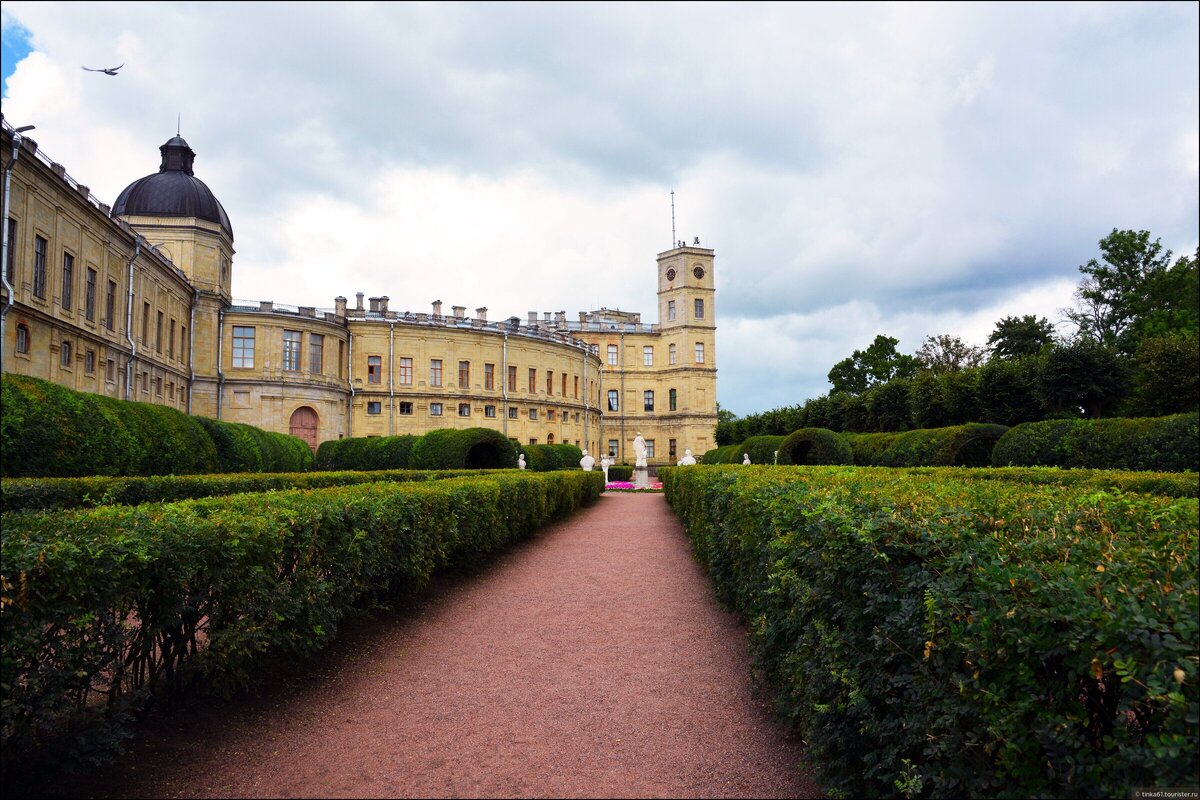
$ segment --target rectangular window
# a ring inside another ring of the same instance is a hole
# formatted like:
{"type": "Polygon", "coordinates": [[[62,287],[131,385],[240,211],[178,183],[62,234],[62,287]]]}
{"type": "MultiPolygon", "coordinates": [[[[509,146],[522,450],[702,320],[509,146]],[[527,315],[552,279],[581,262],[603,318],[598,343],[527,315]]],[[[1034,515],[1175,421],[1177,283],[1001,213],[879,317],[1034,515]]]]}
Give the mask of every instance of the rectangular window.
{"type": "Polygon", "coordinates": [[[529,420],[538,420],[538,410],[535,408],[529,408],[529,420]]]}
{"type": "Polygon", "coordinates": [[[675,460],[677,456],[677,440],[672,437],[669,441],[669,457],[671,460],[675,460]]]}
{"type": "Polygon", "coordinates": [[[381,401],[369,401],[367,404],[367,415],[377,415],[381,414],[381,401]]]}
{"type": "Polygon", "coordinates": [[[668,349],[669,361],[669,365],[676,365],[677,361],[677,349],[675,344],[670,344],[668,349]]]}
{"type": "Polygon", "coordinates": [[[677,411],[677,390],[673,388],[669,390],[669,411],[677,411]]]}
{"type": "Polygon", "coordinates": [[[536,393],[536,368],[530,368],[528,372],[528,392],[532,394],[536,393]]]}
{"type": "Polygon", "coordinates": [[[429,412],[431,416],[442,416],[443,412],[443,404],[439,402],[431,402],[429,408],[429,412]]]}
{"type": "Polygon", "coordinates": [[[653,346],[643,346],[643,366],[653,366],[653,346]]]}
{"type": "Polygon", "coordinates": [[[654,390],[644,390],[644,412],[654,412],[654,390]]]}
{"type": "Polygon", "coordinates": [[[487,405],[484,407],[485,417],[490,418],[496,418],[496,406],[492,405],[487,405]]]}
{"type": "Polygon", "coordinates": [[[562,374],[561,385],[561,395],[565,397],[567,393],[567,376],[565,372],[562,374]]]}
{"type": "Polygon", "coordinates": [[[115,359],[107,359],[106,364],[106,382],[115,383],[116,379],[116,363],[115,359]]]}
{"type": "Polygon", "coordinates": [[[433,387],[442,387],[442,359],[431,359],[430,364],[430,385],[433,387]]]}
{"type": "Polygon", "coordinates": [[[85,298],[85,318],[89,321],[94,321],[96,284],[97,274],[94,269],[88,268],[86,275],[85,298]]]}
{"type": "Polygon", "coordinates": [[[470,361],[459,361],[458,368],[458,387],[461,389],[467,389],[470,385],[470,361]]]}
{"type": "Polygon", "coordinates": [[[343,378],[343,370],[342,368],[344,363],[345,349],[345,343],[339,339],[338,344],[338,358],[336,366],[338,379],[343,378]]]}
{"type": "Polygon", "coordinates": [[[676,320],[676,305],[674,300],[668,300],[668,320],[676,320]]]}
{"type": "Polygon", "coordinates": [[[45,298],[46,266],[47,248],[48,244],[47,240],[39,236],[35,236],[34,266],[33,279],[33,293],[36,297],[45,298]]]}
{"type": "Polygon", "coordinates": [[[157,311],[156,332],[156,340],[155,344],[156,352],[161,353],[162,351],[163,326],[164,320],[164,311],[157,311]]]}
{"type": "Polygon", "coordinates": [[[65,252],[63,256],[62,277],[61,306],[65,310],[70,310],[72,306],[73,284],[73,272],[74,256],[65,252]]]}
{"type": "Polygon", "coordinates": [[[516,391],[517,387],[517,366],[509,366],[507,369],[508,373],[507,377],[508,383],[508,391],[516,391]]]}
{"type": "Polygon", "coordinates": [[[283,330],[283,369],[287,371],[298,371],[300,367],[301,331],[283,330]]]}
{"type": "Polygon", "coordinates": [[[608,410],[614,412],[619,411],[619,395],[618,390],[612,389],[607,392],[608,400],[608,410]]]}
{"type": "Polygon", "coordinates": [[[143,345],[148,345],[149,341],[149,337],[150,311],[151,309],[149,301],[144,301],[143,306],[142,331],[141,337],[143,345]]]}
{"type": "Polygon", "coordinates": [[[646,455],[647,459],[655,457],[655,440],[651,439],[645,439],[646,449],[646,455]]]}
{"type": "Polygon", "coordinates": [[[546,392],[548,396],[553,395],[553,371],[547,369],[546,376],[546,392]]]}
{"type": "Polygon", "coordinates": [[[172,318],[169,324],[168,356],[173,359],[175,354],[175,345],[176,329],[177,325],[176,320],[172,318]]]}
{"type": "Polygon", "coordinates": [[[579,395],[579,376],[575,375],[574,378],[574,398],[578,399],[579,395]]]}
{"type": "Polygon", "coordinates": [[[16,220],[11,217],[7,219],[7,233],[8,249],[6,255],[5,274],[10,284],[15,283],[15,260],[16,220]]]}
{"type": "Polygon", "coordinates": [[[458,415],[461,417],[469,417],[471,414],[471,407],[469,403],[460,403],[458,406],[458,415]]]}
{"type": "Polygon", "coordinates": [[[155,395],[161,397],[163,393],[163,380],[161,376],[155,379],[155,395]]]}
{"type": "Polygon", "coordinates": [[[323,347],[324,335],[310,334],[310,364],[309,371],[314,374],[323,374],[323,347]]]}
{"type": "Polygon", "coordinates": [[[607,363],[610,365],[618,365],[618,346],[614,344],[609,344],[607,347],[607,363]]]}
{"type": "Polygon", "coordinates": [[[704,299],[695,299],[694,304],[694,318],[698,320],[704,319],[704,299]]]}
{"type": "Polygon", "coordinates": [[[413,359],[410,357],[401,357],[399,360],[399,372],[398,376],[400,385],[412,385],[413,379],[413,359]]]}
{"type": "Polygon", "coordinates": [[[556,413],[554,409],[547,409],[547,420],[552,422],[556,420],[556,413]]]}
{"type": "Polygon", "coordinates": [[[67,368],[71,367],[72,349],[71,342],[67,341],[63,341],[60,346],[61,366],[67,368]]]}
{"type": "Polygon", "coordinates": [[[414,406],[413,402],[407,401],[399,401],[399,415],[412,415],[414,412],[414,406]]]}
{"type": "Polygon", "coordinates": [[[509,419],[518,419],[519,413],[518,408],[514,407],[508,407],[507,414],[509,419]]]}
{"type": "Polygon", "coordinates": [[[180,326],[180,360],[186,364],[188,361],[188,354],[189,344],[187,336],[187,326],[180,326]]]}
{"type": "Polygon", "coordinates": [[[618,454],[618,440],[614,439],[608,439],[608,455],[615,458],[618,454]]]}
{"type": "Polygon", "coordinates": [[[382,366],[381,356],[375,356],[368,356],[367,363],[367,380],[368,384],[381,384],[382,366]]]}
{"type": "Polygon", "coordinates": [[[254,365],[255,327],[233,326],[232,366],[236,368],[252,368],[254,365]]]}
{"type": "Polygon", "coordinates": [[[106,314],[105,325],[108,330],[113,331],[115,324],[116,304],[115,299],[116,297],[117,285],[115,281],[109,280],[108,285],[106,299],[106,314]]]}
{"type": "Polygon", "coordinates": [[[695,363],[700,364],[705,363],[704,352],[704,344],[700,342],[695,343],[695,363]]]}
{"type": "Polygon", "coordinates": [[[484,368],[484,388],[487,390],[494,390],[495,365],[490,363],[485,363],[484,368]]]}

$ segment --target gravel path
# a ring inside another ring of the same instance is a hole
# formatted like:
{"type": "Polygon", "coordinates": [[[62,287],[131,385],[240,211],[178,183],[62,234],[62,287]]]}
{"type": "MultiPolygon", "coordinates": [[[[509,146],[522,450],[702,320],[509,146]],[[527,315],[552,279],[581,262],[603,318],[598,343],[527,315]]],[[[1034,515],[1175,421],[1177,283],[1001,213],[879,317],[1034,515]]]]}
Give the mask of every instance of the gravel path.
{"type": "Polygon", "coordinates": [[[800,744],[785,734],[752,690],[744,633],[733,616],[721,611],[678,523],[659,494],[605,494],[597,504],[505,554],[482,572],[441,583],[417,609],[375,616],[364,625],[348,627],[335,646],[300,678],[235,704],[196,709],[152,722],[129,757],[80,783],[57,787],[76,796],[181,797],[815,797],[821,792],[802,772],[800,744]]]}

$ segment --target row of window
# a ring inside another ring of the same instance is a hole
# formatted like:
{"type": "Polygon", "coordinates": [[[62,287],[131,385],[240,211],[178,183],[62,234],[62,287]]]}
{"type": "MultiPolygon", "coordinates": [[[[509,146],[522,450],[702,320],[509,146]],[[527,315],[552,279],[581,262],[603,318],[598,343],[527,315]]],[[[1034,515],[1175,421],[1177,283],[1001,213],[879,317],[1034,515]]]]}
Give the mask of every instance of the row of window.
{"type": "MultiPolygon", "coordinates": [[[[619,412],[619,391],[616,389],[610,389],[607,393],[607,401],[608,411],[613,412],[619,412]]],[[[655,390],[644,390],[643,395],[643,409],[646,413],[655,411],[655,390]]],[[[678,394],[676,389],[673,388],[668,391],[668,411],[677,411],[678,394]]]]}
{"type": "MultiPolygon", "coordinates": [[[[693,316],[695,320],[703,320],[705,317],[704,299],[694,299],[693,316]]],[[[669,321],[677,320],[676,305],[676,300],[669,300],[667,307],[667,317],[669,321]]]]}
{"type": "MultiPolygon", "coordinates": [[[[608,344],[607,349],[607,363],[611,366],[619,366],[619,348],[617,344],[608,344]]],[[[654,346],[643,346],[643,366],[654,366],[654,346]]],[[[703,342],[696,342],[694,350],[695,364],[705,364],[705,350],[703,342]]],[[[668,364],[672,366],[678,364],[676,344],[668,344],[668,364]]]]}
{"type": "MultiPolygon", "coordinates": [[[[253,368],[255,360],[256,328],[252,326],[232,326],[232,366],[236,368],[253,368]]],[[[283,333],[282,356],[282,366],[285,371],[300,371],[302,367],[302,331],[284,329],[283,333]]],[[[324,372],[323,354],[325,335],[309,333],[308,362],[308,372],[319,374],[324,372]]],[[[339,363],[342,355],[342,342],[339,340],[339,363]]]]}
{"type": "MultiPolygon", "coordinates": [[[[46,299],[48,262],[48,240],[35,234],[32,289],[34,296],[40,299],[46,299]]],[[[60,304],[63,310],[70,311],[74,309],[76,284],[75,255],[64,252],[61,274],[60,293],[60,304]]],[[[85,272],[83,311],[86,320],[95,321],[97,304],[98,274],[96,269],[88,267],[85,272]]],[[[117,309],[116,298],[118,286],[115,281],[108,280],[104,300],[104,312],[103,325],[109,330],[114,330],[117,309]]],[[[16,285],[15,262],[16,219],[8,218],[7,222],[9,247],[7,251],[5,269],[8,283],[16,285]]]]}
{"type": "MultiPolygon", "coordinates": [[[[547,409],[545,413],[546,421],[567,423],[571,421],[571,412],[567,410],[547,409]]],[[[410,401],[399,401],[397,410],[400,415],[414,415],[414,403],[410,401]]],[[[430,402],[428,411],[430,416],[444,416],[445,404],[438,402],[430,402]]],[[[367,415],[382,415],[382,401],[367,401],[367,415]]],[[[472,417],[472,405],[468,403],[458,403],[457,408],[458,417],[472,417]]],[[[484,418],[497,418],[497,407],[493,404],[488,404],[483,407],[484,418]]],[[[518,420],[521,412],[517,406],[508,406],[507,415],[510,420],[518,420]]],[[[528,408],[528,418],[532,421],[539,421],[539,408],[528,408]]],[[[573,412],[574,423],[580,423],[580,412],[573,412]]]]}
{"type": "MultiPolygon", "coordinates": [[[[178,341],[179,360],[186,363],[188,359],[187,350],[189,341],[187,337],[187,326],[181,324],[173,317],[168,319],[162,310],[158,310],[155,317],[154,340],[155,351],[161,355],[164,351],[164,331],[168,323],[166,342],[166,350],[168,358],[175,359],[177,351],[176,342],[178,341]]],[[[141,342],[146,347],[150,347],[150,328],[152,307],[150,301],[143,301],[141,328],[141,342]]]]}
{"type": "MultiPolygon", "coordinates": [[[[674,437],[668,440],[668,455],[671,461],[676,460],[678,456],[677,441],[674,437]]],[[[609,439],[607,443],[608,445],[608,456],[616,458],[619,453],[619,440],[615,439],[609,439]]],[[[645,439],[647,459],[651,459],[655,457],[655,440],[651,439],[645,439]]]]}
{"type": "MultiPolygon", "coordinates": [[[[368,355],[367,360],[367,383],[377,385],[383,383],[383,371],[382,356],[368,355]]],[[[413,357],[398,357],[397,384],[410,387],[413,383],[413,357]]],[[[441,387],[443,383],[443,359],[430,359],[429,382],[430,387],[441,387]]],[[[559,372],[560,395],[566,397],[570,386],[575,398],[579,397],[579,375],[573,376],[569,385],[568,373],[559,372]]],[[[469,388],[471,381],[471,361],[463,360],[458,362],[458,387],[469,388]]],[[[484,363],[483,368],[483,389],[496,390],[495,363],[484,363]]],[[[554,370],[545,370],[545,393],[549,395],[555,394],[556,376],[554,370]]],[[[508,391],[517,391],[518,370],[517,366],[507,366],[508,391]]],[[[537,393],[537,368],[528,368],[528,393],[537,393]]]]}

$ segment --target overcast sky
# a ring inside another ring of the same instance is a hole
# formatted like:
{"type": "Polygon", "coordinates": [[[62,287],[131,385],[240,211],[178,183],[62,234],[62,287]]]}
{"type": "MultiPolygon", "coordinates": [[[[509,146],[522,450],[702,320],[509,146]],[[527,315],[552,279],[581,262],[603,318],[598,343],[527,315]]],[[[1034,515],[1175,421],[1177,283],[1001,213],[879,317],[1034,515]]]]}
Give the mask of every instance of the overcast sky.
{"type": "Polygon", "coordinates": [[[980,345],[1003,315],[1037,314],[1057,323],[1079,280],[1078,270],[1112,228],[1148,230],[1179,256],[1197,247],[1200,132],[1198,4],[620,4],[28,3],[3,3],[4,118],[13,126],[32,124],[39,147],[109,204],[129,182],[158,170],[160,145],[180,130],[197,155],[194,169],[227,209],[235,232],[234,297],[332,308],[334,296],[389,295],[393,309],[427,311],[432,300],[488,310],[490,319],[547,311],[621,308],[656,322],[655,255],[671,247],[671,195],[675,191],[677,237],[716,249],[718,398],[723,407],[744,415],[825,394],[830,366],[885,332],[913,353],[926,335],[953,334],[980,345]],[[124,64],[116,78],[79,69],[124,64]]]}

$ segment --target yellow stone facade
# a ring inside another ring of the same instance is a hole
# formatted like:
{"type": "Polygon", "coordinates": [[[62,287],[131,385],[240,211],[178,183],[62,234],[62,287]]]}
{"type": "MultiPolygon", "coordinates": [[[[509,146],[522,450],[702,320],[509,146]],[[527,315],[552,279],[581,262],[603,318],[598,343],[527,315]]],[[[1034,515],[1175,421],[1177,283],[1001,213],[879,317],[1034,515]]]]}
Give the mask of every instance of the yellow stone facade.
{"type": "Polygon", "coordinates": [[[2,142],[7,216],[3,302],[3,371],[45,378],[78,390],[173,406],[181,410],[300,436],[314,445],[340,437],[421,434],[437,428],[492,427],[520,444],[568,443],[631,464],[631,439],[640,431],[653,450],[649,464],[675,463],[689,449],[698,456],[712,446],[717,414],[713,250],[681,242],[657,257],[658,324],[643,323],[638,314],[603,309],[568,321],[564,312],[490,322],[483,307],[470,316],[458,305],[445,314],[438,301],[426,312],[389,310],[387,297],[358,298],[352,307],[340,296],[331,310],[264,302],[249,305],[232,300],[233,237],[229,229],[205,218],[143,213],[118,216],[4,121],[2,142]]]}

